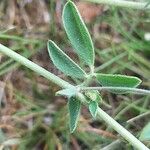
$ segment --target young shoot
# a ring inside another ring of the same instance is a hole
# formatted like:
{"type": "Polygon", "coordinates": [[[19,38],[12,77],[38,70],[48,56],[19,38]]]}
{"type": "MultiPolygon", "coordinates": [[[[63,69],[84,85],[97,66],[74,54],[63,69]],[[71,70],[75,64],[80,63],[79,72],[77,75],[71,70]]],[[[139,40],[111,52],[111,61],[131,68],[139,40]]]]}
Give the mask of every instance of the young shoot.
{"type": "MultiPolygon", "coordinates": [[[[118,123],[99,107],[102,102],[101,94],[97,90],[107,90],[110,92],[117,94],[125,94],[131,92],[145,94],[150,94],[150,91],[136,88],[141,84],[141,80],[136,77],[117,74],[113,74],[97,73],[94,71],[94,67],[95,55],[93,43],[91,37],[79,12],[75,5],[72,1],[68,1],[64,6],[62,18],[63,22],[64,28],[72,46],[74,51],[83,62],[84,65],[89,67],[89,72],[86,72],[87,69],[83,68],[73,60],[58,47],[53,41],[49,40],[47,44],[49,55],[53,63],[56,67],[58,69],[67,76],[78,79],[81,83],[78,85],[73,85],[51,73],[34,63],[6,47],[0,44],[0,52],[5,54],[44,77],[58,85],[63,89],[59,91],[55,95],[62,95],[68,98],[68,109],[70,120],[69,122],[70,126],[70,131],[72,134],[75,130],[80,116],[81,106],[83,105],[87,106],[92,117],[95,119],[101,118],[102,119],[115,130],[135,148],[139,150],[150,150],[141,142],[127,130],[118,123]],[[95,87],[89,87],[91,82],[95,82],[101,86],[95,87]]],[[[143,139],[146,131],[149,131],[147,126],[140,138],[143,139]]],[[[146,135],[146,139],[150,137],[146,135]]]]}

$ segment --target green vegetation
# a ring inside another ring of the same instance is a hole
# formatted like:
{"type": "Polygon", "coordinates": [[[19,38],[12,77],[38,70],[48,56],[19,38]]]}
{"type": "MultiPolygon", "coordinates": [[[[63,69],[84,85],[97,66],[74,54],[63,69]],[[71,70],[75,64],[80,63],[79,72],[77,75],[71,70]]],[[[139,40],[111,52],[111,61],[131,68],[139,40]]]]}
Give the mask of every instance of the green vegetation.
{"type": "MultiPolygon", "coordinates": [[[[50,88],[53,93],[52,95],[43,92],[38,87],[36,81],[29,70],[20,69],[27,73],[26,75],[32,85],[33,94],[31,99],[28,93],[24,94],[16,88],[14,88],[13,93],[16,102],[22,105],[23,110],[17,110],[12,116],[18,126],[16,128],[19,132],[19,137],[8,139],[3,130],[1,130],[2,142],[1,148],[8,148],[13,145],[17,145],[21,142],[18,148],[22,150],[28,147],[31,149],[35,149],[42,146],[42,149],[70,149],[78,144],[83,149],[107,149],[115,147],[119,147],[120,143],[126,149],[132,149],[131,145],[140,150],[146,150],[149,146],[149,125],[145,124],[149,121],[146,116],[149,115],[149,101],[150,91],[148,90],[150,81],[149,80],[150,75],[149,68],[149,42],[148,42],[141,38],[144,33],[141,28],[139,32],[139,24],[145,20],[148,17],[136,18],[131,21],[128,19],[134,16],[138,16],[140,12],[136,11],[134,15],[132,10],[120,10],[116,8],[112,8],[106,16],[96,20],[92,23],[93,25],[103,21],[109,24],[111,22],[110,28],[117,33],[119,37],[123,42],[115,43],[108,39],[107,34],[113,34],[111,33],[103,33],[93,38],[94,44],[92,43],[90,35],[80,16],[79,12],[73,2],[69,1],[64,7],[63,16],[63,21],[67,35],[75,51],[78,55],[80,63],[78,63],[62,51],[53,41],[49,41],[47,45],[49,54],[53,63],[66,77],[62,79],[50,72],[27,59],[25,57],[29,58],[37,52],[27,54],[27,50],[20,55],[14,52],[10,49],[0,44],[0,51],[11,58],[3,62],[0,67],[3,75],[15,68],[19,67],[19,64],[14,62],[13,59],[41,75],[62,88],[60,91],[57,86],[55,92],[52,85],[50,88]],[[68,118],[66,107],[65,105],[53,110],[53,107],[46,107],[47,105],[54,106],[54,101],[46,100],[50,98],[53,99],[55,94],[64,96],[68,99],[68,103],[70,123],[70,131],[75,133],[70,135],[67,122],[68,118]],[[81,105],[88,106],[89,111],[94,119],[89,122],[82,118],[85,114],[83,114],[79,117],[81,113],[81,105]],[[31,130],[22,126],[26,124],[26,118],[33,118],[31,130]],[[141,118],[146,118],[145,122],[140,123],[140,128],[133,123],[136,121],[141,120],[141,118]],[[121,136],[130,143],[124,143],[122,139],[114,132],[109,128],[112,128],[118,132],[121,136]],[[94,51],[93,45],[97,45],[98,42],[104,45],[94,51]],[[104,111],[100,108],[110,109],[112,112],[110,116],[104,111]],[[131,131],[145,143],[143,144],[128,131],[131,131]],[[98,120],[97,131],[90,123],[95,124],[98,120]],[[136,88],[140,84],[142,84],[143,90],[136,88]],[[110,127],[105,126],[102,120],[104,120],[110,127]],[[77,121],[80,121],[79,126],[76,131],[77,121]],[[131,26],[129,32],[126,27],[131,26]],[[128,74],[133,76],[122,75],[120,74],[128,74]],[[142,83],[138,77],[140,77],[143,81],[142,83]],[[130,112],[131,116],[128,116],[128,112],[130,112]],[[18,120],[21,115],[22,119],[18,120]],[[140,95],[134,95],[132,94],[142,94],[140,95]],[[46,119],[48,114],[48,122],[46,119]],[[101,94],[97,91],[102,91],[101,94]],[[114,119],[110,118],[111,115],[114,119]],[[115,121],[116,119],[120,124],[115,121]],[[141,129],[146,125],[144,129],[141,129]]],[[[38,40],[32,43],[30,39],[27,43],[39,48],[43,46],[43,41],[38,40]]],[[[21,43],[25,39],[18,41],[21,43]]],[[[14,39],[16,40],[20,39],[19,37],[14,39]]],[[[64,48],[63,44],[60,45],[64,48]]],[[[12,46],[11,48],[15,50],[12,46]]]]}

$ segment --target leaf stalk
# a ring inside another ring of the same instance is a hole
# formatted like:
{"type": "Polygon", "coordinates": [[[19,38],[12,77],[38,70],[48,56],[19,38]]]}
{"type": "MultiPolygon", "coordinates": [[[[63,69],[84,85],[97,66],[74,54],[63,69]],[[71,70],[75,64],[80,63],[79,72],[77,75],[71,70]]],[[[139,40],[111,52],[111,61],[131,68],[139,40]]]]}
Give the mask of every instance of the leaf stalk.
{"type": "MultiPolygon", "coordinates": [[[[0,52],[1,52],[12,58],[28,68],[34,71],[40,75],[46,78],[56,84],[63,88],[67,88],[74,87],[74,86],[60,78],[41,67],[31,61],[20,55],[8,48],[1,44],[0,45],[0,52]]],[[[98,108],[97,116],[102,119],[115,130],[123,137],[135,147],[139,150],[149,150],[146,146],[135,137],[128,131],[118,123],[106,113],[100,108],[98,108]]],[[[86,100],[83,94],[79,93],[78,96],[78,97],[82,103],[84,103],[86,106],[86,100]]],[[[86,88],[82,88],[82,90],[88,90],[89,90],[89,86],[87,89],[86,88]]]]}
{"type": "Polygon", "coordinates": [[[113,87],[105,86],[107,87],[102,86],[104,87],[80,87],[81,92],[82,91],[91,90],[100,90],[101,91],[108,90],[106,91],[111,90],[124,90],[128,92],[126,93],[131,93],[145,95],[150,95],[150,90],[148,90],[136,88],[121,87],[113,87]]]}

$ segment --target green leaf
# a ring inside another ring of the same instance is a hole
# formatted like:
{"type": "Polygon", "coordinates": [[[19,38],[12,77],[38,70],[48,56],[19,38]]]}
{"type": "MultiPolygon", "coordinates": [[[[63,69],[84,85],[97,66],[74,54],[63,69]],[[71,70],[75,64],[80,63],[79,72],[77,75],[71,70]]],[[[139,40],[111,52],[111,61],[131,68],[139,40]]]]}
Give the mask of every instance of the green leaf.
{"type": "Polygon", "coordinates": [[[69,113],[70,119],[70,132],[73,133],[76,128],[78,121],[80,113],[81,106],[81,102],[77,99],[75,97],[71,97],[68,102],[69,113]]]}
{"type": "MultiPolygon", "coordinates": [[[[123,87],[134,88],[138,86],[141,82],[141,80],[139,78],[131,76],[122,75],[104,74],[96,74],[96,77],[98,81],[102,86],[111,87],[123,87]]],[[[116,93],[123,94],[121,93],[125,93],[128,91],[122,90],[110,90],[111,92],[116,93]]]]}
{"type": "Polygon", "coordinates": [[[74,3],[70,1],[68,1],[64,7],[63,14],[62,18],[63,20],[64,27],[68,36],[69,40],[70,40],[72,45],[79,56],[87,65],[92,66],[94,65],[94,61],[95,57],[93,44],[89,33],[81,17],[79,12],[76,7],[74,3]]]}
{"type": "Polygon", "coordinates": [[[140,136],[140,140],[145,141],[150,141],[150,121],[143,129],[140,136]]]}
{"type": "Polygon", "coordinates": [[[49,42],[48,40],[48,50],[50,57],[52,60],[55,66],[61,71],[65,74],[72,77],[79,78],[85,78],[83,77],[87,75],[86,74],[76,63],[61,50],[54,42],[50,40],[49,42]]]}
{"type": "Polygon", "coordinates": [[[95,101],[90,101],[89,106],[89,110],[93,118],[96,118],[97,113],[98,103],[95,101]]]}
{"type": "Polygon", "coordinates": [[[70,88],[66,89],[60,90],[56,92],[56,96],[67,96],[69,98],[76,95],[78,91],[77,90],[76,88],[70,88]]]}
{"type": "Polygon", "coordinates": [[[86,97],[93,101],[96,101],[98,103],[103,100],[102,99],[102,98],[99,92],[100,91],[94,90],[90,90],[92,91],[86,91],[85,94],[86,97]]]}

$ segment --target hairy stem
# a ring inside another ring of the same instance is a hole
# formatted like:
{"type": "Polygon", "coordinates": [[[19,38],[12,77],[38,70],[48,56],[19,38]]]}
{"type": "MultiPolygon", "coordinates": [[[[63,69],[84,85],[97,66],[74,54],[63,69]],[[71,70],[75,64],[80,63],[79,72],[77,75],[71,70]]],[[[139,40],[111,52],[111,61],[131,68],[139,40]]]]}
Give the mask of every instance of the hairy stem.
{"type": "MultiPolygon", "coordinates": [[[[53,82],[63,88],[67,88],[74,87],[74,86],[65,81],[53,74],[29,60],[13,51],[10,49],[6,47],[1,44],[0,45],[0,52],[1,52],[12,58],[20,63],[25,66],[29,68],[37,73],[42,76],[53,82]]],[[[128,131],[118,123],[106,113],[100,108],[98,108],[98,116],[101,118],[109,125],[120,134],[129,142],[135,147],[139,150],[150,150],[147,147],[136,138],[128,131]]],[[[85,99],[83,94],[79,93],[78,96],[82,102],[86,105],[86,99],[85,99]]]]}
{"type": "Polygon", "coordinates": [[[135,2],[123,0],[83,0],[86,1],[93,2],[103,4],[111,5],[112,6],[116,6],[130,8],[135,9],[146,10],[150,10],[150,4],[149,6],[147,1],[147,3],[145,2],[135,2]]]}
{"type": "Polygon", "coordinates": [[[53,82],[63,88],[68,88],[74,86],[65,81],[55,75],[51,73],[45,69],[36,64],[31,61],[20,55],[8,48],[1,44],[0,45],[0,52],[4,53],[5,54],[15,60],[28,68],[29,68],[37,73],[42,76],[53,82]]]}
{"type": "Polygon", "coordinates": [[[81,87],[80,89],[81,91],[90,90],[98,90],[102,91],[103,90],[108,90],[106,91],[111,90],[123,90],[127,91],[127,93],[141,94],[144,95],[150,95],[150,90],[141,89],[135,88],[121,87],[81,87]]]}
{"type": "Polygon", "coordinates": [[[149,150],[146,146],[135,137],[127,130],[123,127],[117,122],[106,113],[100,108],[98,108],[98,117],[100,117],[102,119],[116,131],[130,143],[132,143],[130,144],[139,150],[149,150]]]}
{"type": "MultiPolygon", "coordinates": [[[[134,147],[138,149],[139,150],[149,150],[145,145],[134,136],[127,130],[116,121],[105,112],[100,108],[98,108],[97,116],[102,119],[111,127],[116,131],[134,147]]],[[[86,102],[85,97],[80,93],[79,92],[78,96],[81,101],[84,102],[85,105],[87,105],[86,102]]]]}

